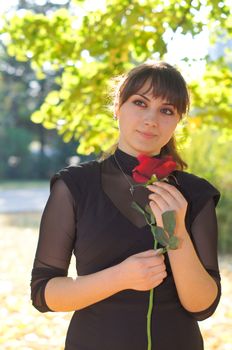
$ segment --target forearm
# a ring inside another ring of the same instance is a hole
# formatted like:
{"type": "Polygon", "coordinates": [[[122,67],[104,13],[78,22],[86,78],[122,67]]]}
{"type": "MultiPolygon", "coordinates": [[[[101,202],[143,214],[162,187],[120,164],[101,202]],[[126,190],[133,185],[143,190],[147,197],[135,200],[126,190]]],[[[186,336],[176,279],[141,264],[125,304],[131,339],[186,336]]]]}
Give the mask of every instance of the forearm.
{"type": "Polygon", "coordinates": [[[214,301],[217,295],[218,289],[216,283],[212,277],[210,276],[201,263],[195,251],[193,244],[187,232],[185,232],[181,241],[180,249],[168,251],[169,258],[175,282],[178,294],[182,304],[189,312],[198,312],[207,309],[214,301]]]}
{"type": "Polygon", "coordinates": [[[75,279],[68,277],[55,277],[48,281],[45,290],[45,299],[49,308],[54,311],[73,311],[78,310],[103,300],[124,289],[120,277],[120,272],[119,265],[114,266],[92,274],[84,276],[80,276],[75,279]]]}

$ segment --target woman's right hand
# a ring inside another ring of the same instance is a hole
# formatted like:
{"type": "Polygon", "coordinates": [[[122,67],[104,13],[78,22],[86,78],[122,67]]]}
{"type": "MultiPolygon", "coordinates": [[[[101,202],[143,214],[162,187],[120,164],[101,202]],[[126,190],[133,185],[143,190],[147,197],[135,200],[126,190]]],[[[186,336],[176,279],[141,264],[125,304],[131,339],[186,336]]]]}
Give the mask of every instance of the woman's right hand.
{"type": "Polygon", "coordinates": [[[164,279],[167,275],[165,263],[163,254],[160,254],[160,250],[153,250],[151,249],[131,256],[126,259],[119,264],[120,268],[120,274],[122,285],[125,287],[122,289],[131,289],[141,291],[145,291],[150,290],[156,287],[161,284],[164,279]]]}

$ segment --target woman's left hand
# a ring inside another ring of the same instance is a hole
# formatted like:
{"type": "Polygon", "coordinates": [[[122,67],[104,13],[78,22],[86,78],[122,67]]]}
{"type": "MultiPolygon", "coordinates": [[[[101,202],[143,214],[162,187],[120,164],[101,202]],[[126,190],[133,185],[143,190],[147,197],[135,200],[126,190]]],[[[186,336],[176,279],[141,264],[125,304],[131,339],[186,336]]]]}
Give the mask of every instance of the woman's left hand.
{"type": "Polygon", "coordinates": [[[182,194],[173,186],[165,182],[158,181],[151,185],[146,187],[152,192],[149,196],[150,201],[149,204],[154,215],[155,215],[157,226],[163,227],[162,217],[162,213],[173,210],[176,215],[176,224],[175,233],[179,232],[178,233],[178,237],[181,232],[186,232],[185,221],[185,217],[188,203],[182,194]]]}

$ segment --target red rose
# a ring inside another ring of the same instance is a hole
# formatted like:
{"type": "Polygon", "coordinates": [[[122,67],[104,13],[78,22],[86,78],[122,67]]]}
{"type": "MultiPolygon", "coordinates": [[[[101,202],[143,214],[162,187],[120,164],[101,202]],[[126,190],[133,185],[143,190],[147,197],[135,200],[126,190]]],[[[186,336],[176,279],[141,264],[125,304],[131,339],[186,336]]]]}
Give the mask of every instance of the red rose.
{"type": "Polygon", "coordinates": [[[163,158],[152,158],[148,156],[144,155],[139,155],[137,158],[140,164],[133,169],[132,174],[134,180],[139,183],[144,183],[151,179],[152,175],[156,175],[157,179],[159,180],[166,177],[173,171],[176,169],[176,163],[173,159],[172,156],[166,156],[163,158]]]}

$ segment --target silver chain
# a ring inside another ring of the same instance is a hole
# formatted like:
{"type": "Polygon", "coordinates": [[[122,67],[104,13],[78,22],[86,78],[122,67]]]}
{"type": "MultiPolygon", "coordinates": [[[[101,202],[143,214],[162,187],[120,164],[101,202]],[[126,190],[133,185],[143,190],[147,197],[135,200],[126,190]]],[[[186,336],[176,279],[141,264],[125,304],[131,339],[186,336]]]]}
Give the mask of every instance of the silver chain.
{"type": "Polygon", "coordinates": [[[115,161],[119,168],[121,172],[124,176],[124,177],[129,185],[130,185],[130,188],[129,189],[132,196],[133,196],[134,190],[134,185],[130,182],[128,178],[122,169],[116,157],[115,153],[114,152],[114,157],[115,161]]]}

